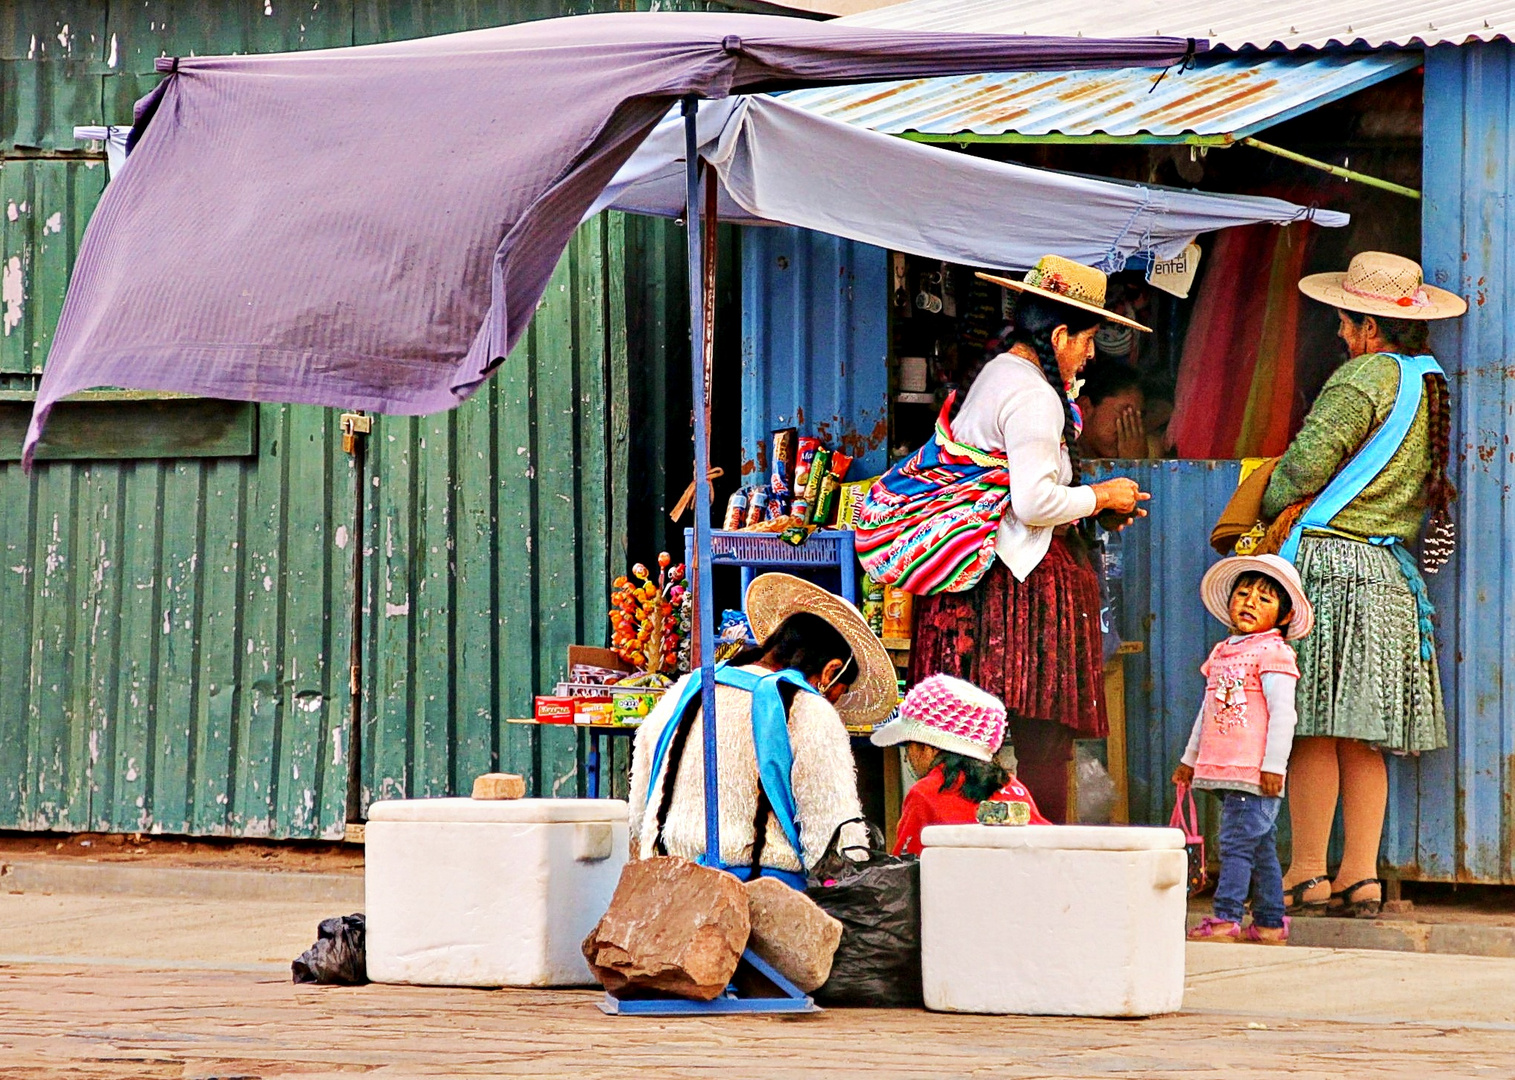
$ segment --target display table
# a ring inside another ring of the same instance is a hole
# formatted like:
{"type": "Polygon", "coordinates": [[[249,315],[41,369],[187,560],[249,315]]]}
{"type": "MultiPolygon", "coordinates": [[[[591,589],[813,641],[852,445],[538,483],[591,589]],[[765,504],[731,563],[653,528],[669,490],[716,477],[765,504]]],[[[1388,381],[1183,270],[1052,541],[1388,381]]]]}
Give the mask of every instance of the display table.
{"type": "Polygon", "coordinates": [[[922,832],[921,880],[923,989],[926,1008],[944,1011],[997,1014],[1096,1016],[1145,1016],[1178,1011],[1183,1001],[1187,858],[1180,829],[1107,826],[1020,826],[951,825],[926,827],[922,832]]]}
{"type": "Polygon", "coordinates": [[[579,945],[607,908],[628,855],[628,804],[606,799],[530,799],[486,801],[463,798],[376,801],[370,806],[366,834],[365,866],[367,970],[373,982],[482,987],[594,985],[579,945]]]}

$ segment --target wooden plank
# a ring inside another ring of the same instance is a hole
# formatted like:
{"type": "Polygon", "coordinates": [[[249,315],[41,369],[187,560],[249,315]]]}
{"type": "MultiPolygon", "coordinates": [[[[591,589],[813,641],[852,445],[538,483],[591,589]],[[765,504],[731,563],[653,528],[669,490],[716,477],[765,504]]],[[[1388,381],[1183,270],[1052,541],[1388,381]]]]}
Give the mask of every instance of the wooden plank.
{"type": "Polygon", "coordinates": [[[372,763],[371,799],[403,798],[420,794],[414,785],[414,681],[411,677],[415,660],[415,543],[418,476],[415,456],[420,421],[414,418],[387,417],[376,420],[370,455],[378,482],[373,565],[373,607],[374,645],[370,653],[373,717],[369,759],[372,763]]]}
{"type": "MultiPolygon", "coordinates": [[[[109,400],[63,401],[54,406],[36,456],[38,460],[122,460],[179,457],[244,457],[256,454],[257,407],[254,403],[197,398],[181,398],[165,400],[113,401],[109,400]]],[[[0,401],[0,461],[19,461],[32,409],[30,401],[0,401]]]]}
{"type": "Polygon", "coordinates": [[[196,619],[198,658],[195,674],[199,690],[193,750],[190,831],[196,833],[224,833],[229,831],[230,811],[235,791],[237,736],[243,692],[244,663],[248,657],[243,630],[244,599],[241,585],[247,570],[245,528],[250,471],[232,461],[211,461],[202,466],[204,519],[199,559],[199,613],[196,619]]]}
{"type": "Polygon", "coordinates": [[[455,659],[459,645],[455,638],[454,443],[454,412],[448,412],[419,419],[418,441],[413,449],[415,469],[414,582],[411,618],[415,626],[414,707],[412,726],[415,794],[426,796],[452,795],[467,790],[453,774],[454,746],[457,732],[454,707],[455,659]]]}
{"type": "MultiPolygon", "coordinates": [[[[572,244],[549,282],[532,322],[532,358],[536,367],[536,520],[538,608],[537,641],[539,685],[545,686],[565,673],[567,646],[575,643],[579,628],[578,608],[582,592],[581,571],[577,554],[580,537],[577,505],[580,462],[577,421],[579,396],[574,309],[578,295],[573,277],[580,252],[572,244]]],[[[543,795],[562,796],[583,794],[578,739],[569,733],[546,730],[541,731],[543,795]]]]}
{"type": "Polygon", "coordinates": [[[174,834],[190,831],[192,782],[201,687],[198,679],[204,569],[201,557],[204,523],[204,474],[198,463],[163,464],[162,469],[160,557],[157,568],[161,601],[154,616],[157,623],[152,632],[158,641],[153,691],[157,713],[153,739],[149,794],[153,828],[174,834]]]}
{"type": "Polygon", "coordinates": [[[37,505],[35,479],[24,474],[18,465],[0,465],[0,521],[0,616],[8,630],[0,635],[0,825],[14,827],[22,822],[23,791],[26,783],[31,681],[34,596],[33,577],[38,568],[32,557],[37,505]]]}
{"type": "Polygon", "coordinates": [[[453,521],[455,576],[453,639],[451,654],[455,701],[455,767],[459,780],[500,769],[499,720],[502,712],[496,678],[499,641],[496,614],[498,603],[495,464],[497,456],[493,384],[457,410],[454,444],[455,514],[453,521]]]}
{"type": "Polygon", "coordinates": [[[1114,787],[1115,795],[1111,810],[1111,824],[1129,824],[1129,795],[1126,742],[1126,698],[1124,654],[1117,654],[1106,666],[1104,672],[1104,691],[1106,699],[1109,729],[1106,741],[1107,768],[1114,787]]]}

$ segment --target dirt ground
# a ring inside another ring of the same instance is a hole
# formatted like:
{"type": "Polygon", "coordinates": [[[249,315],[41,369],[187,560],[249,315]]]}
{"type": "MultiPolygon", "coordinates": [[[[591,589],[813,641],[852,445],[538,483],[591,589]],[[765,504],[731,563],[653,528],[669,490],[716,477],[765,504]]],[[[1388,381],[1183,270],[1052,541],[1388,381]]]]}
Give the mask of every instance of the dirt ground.
{"type": "Polygon", "coordinates": [[[77,859],[82,861],[143,864],[177,868],[254,869],[272,872],[316,872],[361,874],[363,867],[363,846],[344,843],[165,837],[140,834],[65,834],[0,831],[0,862],[47,858],[77,859]]]}

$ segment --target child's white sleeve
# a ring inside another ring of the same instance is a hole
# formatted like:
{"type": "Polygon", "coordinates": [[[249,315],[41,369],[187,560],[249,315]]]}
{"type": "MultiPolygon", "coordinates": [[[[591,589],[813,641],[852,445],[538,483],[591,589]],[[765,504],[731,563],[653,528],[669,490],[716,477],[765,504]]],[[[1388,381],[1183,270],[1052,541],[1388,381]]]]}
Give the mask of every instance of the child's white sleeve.
{"type": "Polygon", "coordinates": [[[1295,693],[1298,679],[1295,675],[1278,672],[1264,672],[1261,676],[1262,689],[1268,706],[1268,731],[1261,771],[1281,775],[1286,773],[1297,720],[1295,693]]]}
{"type": "Polygon", "coordinates": [[[1204,708],[1202,704],[1194,724],[1185,750],[1181,758],[1181,763],[1192,768],[1196,763],[1199,750],[1204,714],[1204,708]]]}

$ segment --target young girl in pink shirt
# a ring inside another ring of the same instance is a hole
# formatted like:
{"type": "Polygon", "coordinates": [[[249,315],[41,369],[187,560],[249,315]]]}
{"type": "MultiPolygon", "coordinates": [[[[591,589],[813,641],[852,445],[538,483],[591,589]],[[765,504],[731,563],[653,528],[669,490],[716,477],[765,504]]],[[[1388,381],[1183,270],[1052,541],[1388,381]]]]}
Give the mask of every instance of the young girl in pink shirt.
{"type": "Polygon", "coordinates": [[[1293,564],[1275,555],[1226,558],[1212,567],[1203,580],[1200,592],[1208,610],[1232,629],[1232,635],[1218,644],[1201,670],[1207,680],[1205,697],[1173,783],[1213,791],[1221,799],[1220,872],[1214,897],[1214,914],[1188,933],[1189,939],[1285,944],[1289,936],[1277,846],[1276,825],[1296,720],[1295,691],[1299,676],[1294,650],[1285,641],[1305,637],[1313,623],[1313,611],[1293,564]],[[1250,886],[1253,922],[1241,928],[1250,886]]]}

